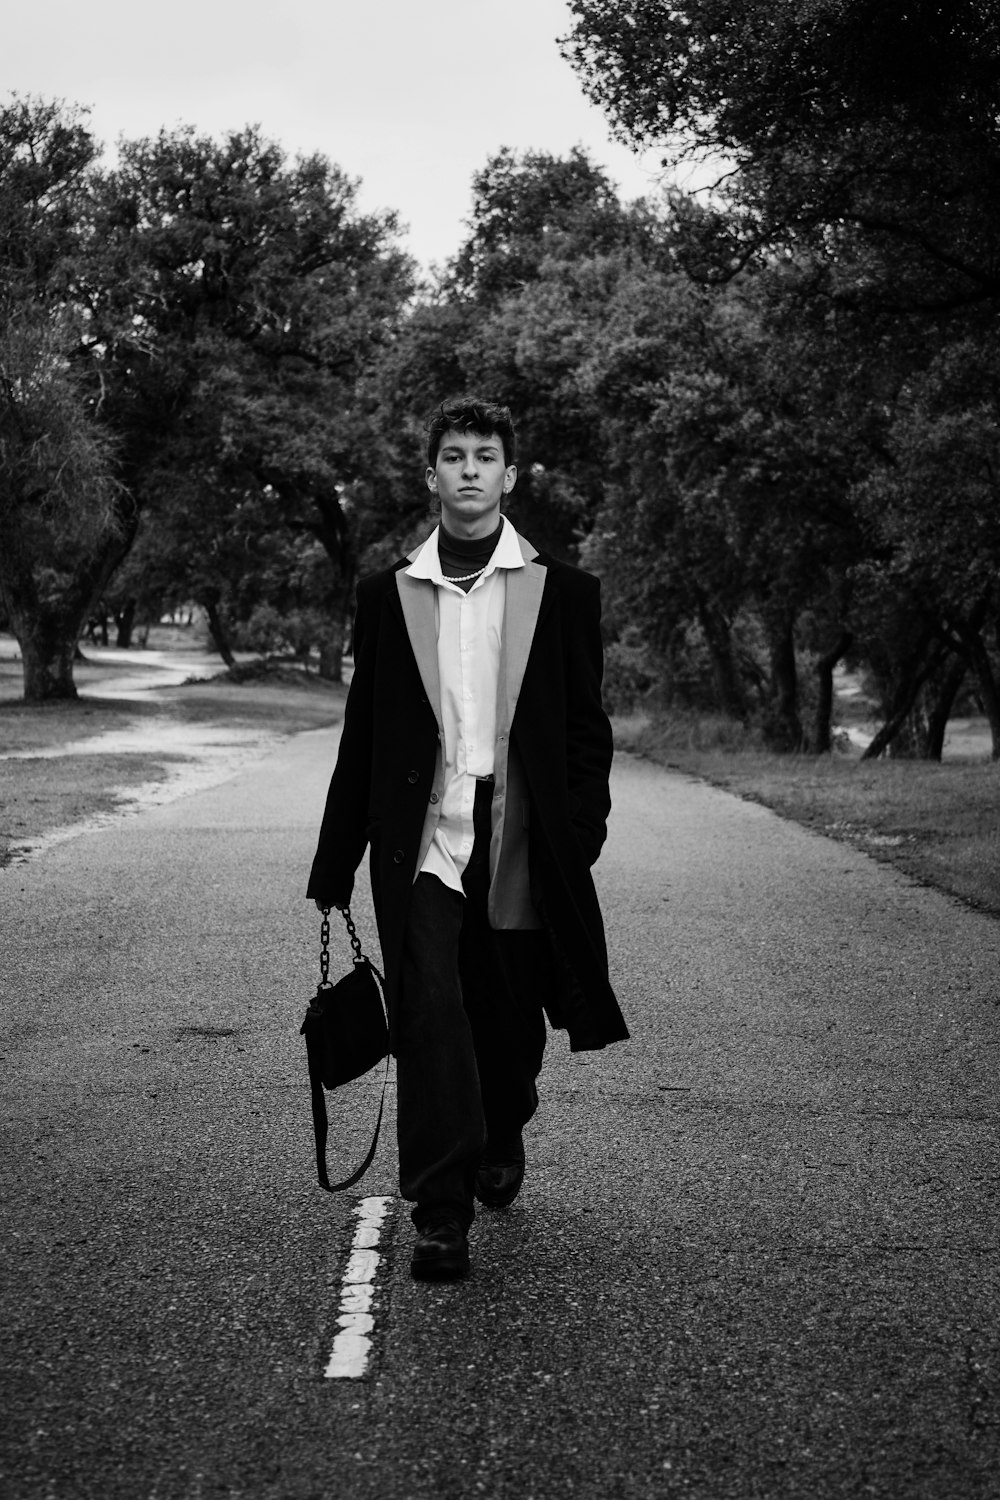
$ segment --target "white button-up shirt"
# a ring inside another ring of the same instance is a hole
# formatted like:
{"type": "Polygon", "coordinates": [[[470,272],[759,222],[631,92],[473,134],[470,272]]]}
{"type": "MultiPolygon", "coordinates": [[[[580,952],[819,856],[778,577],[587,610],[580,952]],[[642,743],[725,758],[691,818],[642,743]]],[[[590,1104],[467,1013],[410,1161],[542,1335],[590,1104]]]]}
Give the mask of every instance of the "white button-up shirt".
{"type": "Polygon", "coordinates": [[[412,577],[430,579],[435,585],[435,614],[441,694],[441,721],[444,737],[444,786],[440,819],[419,873],[435,874],[449,887],[462,894],[461,877],[471,855],[474,839],[473,814],[477,778],[493,775],[498,676],[506,594],[506,569],[525,566],[514,527],[503,517],[501,534],[489,564],[467,593],[442,575],[438,550],[438,528],[430,536],[406,572],[412,577]]]}

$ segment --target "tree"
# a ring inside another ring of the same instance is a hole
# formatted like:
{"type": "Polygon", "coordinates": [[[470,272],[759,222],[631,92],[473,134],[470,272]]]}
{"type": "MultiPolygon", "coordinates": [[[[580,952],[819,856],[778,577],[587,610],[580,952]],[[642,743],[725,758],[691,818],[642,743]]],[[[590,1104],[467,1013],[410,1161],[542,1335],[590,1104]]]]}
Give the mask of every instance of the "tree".
{"type": "Polygon", "coordinates": [[[1000,291],[997,251],[1000,230],[998,96],[1000,92],[1000,15],[990,0],[920,0],[902,7],[859,0],[688,0],[668,6],[652,0],[571,0],[576,25],[563,47],[591,97],[607,111],[620,136],[633,144],[661,144],[668,163],[706,156],[734,169],[724,186],[727,200],[739,209],[747,254],[762,245],[808,247],[822,254],[832,269],[831,287],[856,296],[863,290],[895,308],[944,309],[994,303],[1000,291]],[[836,275],[845,248],[864,247],[844,287],[836,275]]]}
{"type": "Polygon", "coordinates": [[[844,650],[846,580],[860,541],[848,494],[859,459],[858,445],[837,399],[839,357],[830,339],[783,316],[781,278],[757,271],[721,288],[700,287],[680,271],[660,272],[631,265],[606,304],[603,326],[589,341],[582,376],[601,415],[608,483],[587,550],[588,559],[605,574],[622,617],[641,627],[660,658],[664,681],[680,685],[690,680],[681,660],[689,657],[694,629],[709,664],[716,706],[729,717],[757,719],[771,744],[785,749],[829,745],[829,716],[807,729],[803,720],[797,653],[806,629],[828,675],[844,650]]]}
{"type": "Polygon", "coordinates": [[[72,342],[49,309],[23,309],[18,316],[9,316],[0,336],[0,589],[22,653],[25,697],[35,701],[76,695],[72,685],[72,656],[77,637],[122,545],[118,487],[113,477],[113,448],[107,436],[88,415],[85,397],[74,377],[66,351],[72,342]]]}
{"type": "MultiPolygon", "coordinates": [[[[574,559],[601,494],[600,434],[590,401],[576,379],[576,367],[599,310],[585,299],[602,294],[597,272],[587,288],[574,285],[568,306],[558,282],[579,263],[595,264],[605,257],[653,252],[657,227],[645,206],[624,209],[607,175],[579,149],[562,158],[543,153],[502,150],[475,176],[468,236],[437,287],[411,312],[389,357],[383,388],[392,393],[397,415],[385,424],[405,430],[412,452],[430,406],[445,395],[471,390],[497,395],[513,406],[518,420],[520,473],[508,513],[516,525],[523,520],[537,544],[574,559]]],[[[425,510],[414,502],[410,513],[415,521],[425,510]]]]}
{"type": "Polygon", "coordinates": [[[0,109],[0,592],[22,651],[25,696],[34,700],[75,697],[71,665],[77,638],[97,598],[128,548],[135,529],[134,507],[118,479],[118,448],[103,419],[101,382],[93,362],[78,358],[90,335],[85,314],[72,295],[74,268],[93,251],[88,239],[89,181],[98,150],[79,113],[32,101],[17,100],[0,109]]]}
{"type": "Polygon", "coordinates": [[[463,294],[481,303],[495,304],[537,279],[544,260],[563,259],[574,250],[594,257],[623,244],[628,217],[607,174],[580,148],[575,148],[565,157],[530,151],[520,155],[505,147],[473,178],[473,204],[468,237],[449,266],[450,282],[463,294]]]}
{"type": "MultiPolygon", "coordinates": [[[[102,453],[115,458],[114,483],[100,491],[115,513],[93,557],[60,552],[66,608],[49,613],[45,630],[24,623],[37,595],[28,584],[60,541],[36,529],[14,547],[10,506],[0,532],[7,559],[5,591],[21,601],[11,615],[51,657],[50,667],[33,674],[25,689],[73,695],[71,658],[79,630],[135,539],[140,518],[147,535],[143,554],[157,575],[155,590],[135,576],[136,590],[191,598],[184,571],[203,590],[205,606],[223,632],[228,560],[251,515],[262,531],[297,538],[301,550],[320,542],[332,566],[313,613],[329,612],[324,667],[336,672],[362,531],[352,497],[385,466],[360,386],[378,348],[388,340],[413,283],[410,263],[394,244],[394,219],[356,213],[356,184],[320,156],[288,164],[279,148],[248,129],[217,143],[185,130],[122,146],[117,169],[101,171],[97,147],[76,112],[37,103],[13,105],[0,115],[0,265],[3,320],[59,312],[64,365],[51,387],[67,432],[74,391],[102,453]]],[[[243,555],[244,569],[267,551],[251,546],[243,555]]]]}
{"type": "MultiPolygon", "coordinates": [[[[725,1],[573,0],[574,30],[563,46],[592,97],[606,109],[623,140],[663,145],[665,166],[696,158],[718,163],[717,187],[700,206],[674,197],[683,244],[678,261],[705,284],[720,287],[758,269],[785,271],[786,303],[809,326],[833,316],[845,333],[854,364],[839,362],[848,382],[871,396],[870,405],[837,399],[839,431],[856,439],[844,516],[854,534],[855,564],[833,569],[827,600],[813,598],[806,617],[826,620],[830,649],[817,642],[821,705],[830,698],[830,657],[848,648],[871,665],[882,685],[886,720],[874,748],[909,743],[939,754],[944,722],[964,674],[973,675],[991,722],[1000,711],[989,634],[993,630],[995,553],[987,537],[997,416],[982,402],[996,375],[978,392],[956,380],[942,407],[927,395],[945,366],[985,371],[995,346],[1000,274],[1000,13],[986,0],[875,6],[864,0],[760,0],[736,7],[725,1]]],[[[822,339],[817,351],[826,359],[835,345],[822,339]]]]}
{"type": "Polygon", "coordinates": [[[924,711],[927,722],[922,750],[940,755],[942,705],[953,698],[966,671],[974,680],[992,731],[993,758],[1000,758],[1000,674],[987,642],[1000,617],[1000,360],[995,349],[974,338],[943,348],[925,371],[914,374],[900,389],[886,434],[882,458],[858,489],[876,549],[877,565],[871,583],[887,599],[911,601],[908,614],[921,622],[902,634],[921,649],[894,648],[894,631],[882,651],[883,677],[890,685],[888,718],[872,753],[890,744],[918,703],[927,685],[941,675],[936,697],[924,711]]]}
{"type": "MultiPolygon", "coordinates": [[[[225,618],[233,602],[224,560],[242,547],[243,571],[263,552],[245,538],[251,519],[265,533],[280,532],[303,549],[318,539],[332,564],[327,585],[314,606],[328,609],[325,668],[338,671],[341,635],[363,542],[349,495],[378,474],[382,452],[359,389],[379,348],[390,339],[402,304],[412,290],[412,266],[394,244],[395,219],[356,213],[356,184],[320,156],[288,163],[279,147],[247,129],[217,143],[184,130],[123,146],[120,166],[105,184],[101,223],[106,242],[124,270],[139,267],[135,315],[145,357],[122,347],[109,362],[115,416],[128,435],[128,477],[149,525],[171,537],[171,556],[178,573],[189,571],[225,656],[225,618]]],[[[114,290],[103,287],[94,316],[114,315],[114,290]]]]}

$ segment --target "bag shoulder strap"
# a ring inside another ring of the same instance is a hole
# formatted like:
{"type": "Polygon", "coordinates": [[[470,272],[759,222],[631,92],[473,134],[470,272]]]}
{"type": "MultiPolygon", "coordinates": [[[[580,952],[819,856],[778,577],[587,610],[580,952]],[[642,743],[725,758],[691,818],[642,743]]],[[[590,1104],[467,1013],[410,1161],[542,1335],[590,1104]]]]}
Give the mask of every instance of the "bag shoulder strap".
{"type": "Polygon", "coordinates": [[[378,1113],[372,1140],[368,1151],[362,1163],[352,1175],[338,1183],[330,1184],[326,1161],[326,1146],[329,1128],[324,1089],[318,1076],[310,1067],[310,1086],[318,1181],[327,1192],[339,1192],[354,1186],[364,1175],[374,1159],[380,1134],[389,1069],[389,1059],[387,1055],[378,1113]]]}
{"type": "MultiPolygon", "coordinates": [[[[377,1118],[370,1147],[363,1161],[356,1171],[343,1181],[330,1184],[326,1160],[326,1148],[329,1126],[324,1088],[314,1063],[312,1049],[307,1049],[318,1182],[325,1190],[332,1193],[345,1190],[353,1186],[364,1176],[374,1159],[380,1134],[391,1055],[387,1054],[377,1118]]],[[[388,1021],[383,975],[363,952],[348,906],[339,908],[344,919],[356,962],[361,960],[369,967],[376,978],[388,1021]]],[[[329,964],[329,908],[322,908],[323,922],[321,932],[321,976],[324,981],[328,980],[329,964]]]]}

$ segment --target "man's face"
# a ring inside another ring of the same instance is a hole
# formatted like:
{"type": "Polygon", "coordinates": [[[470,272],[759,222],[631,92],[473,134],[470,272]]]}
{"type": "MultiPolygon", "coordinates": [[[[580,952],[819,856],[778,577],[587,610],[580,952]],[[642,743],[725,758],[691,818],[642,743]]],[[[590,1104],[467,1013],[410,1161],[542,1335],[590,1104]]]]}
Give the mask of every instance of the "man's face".
{"type": "Polygon", "coordinates": [[[426,468],[426,478],[429,489],[440,498],[443,524],[453,534],[473,539],[489,536],[499,523],[502,496],[513,488],[517,473],[515,465],[505,465],[502,441],[496,433],[487,435],[449,430],[441,440],[435,466],[426,468]]]}

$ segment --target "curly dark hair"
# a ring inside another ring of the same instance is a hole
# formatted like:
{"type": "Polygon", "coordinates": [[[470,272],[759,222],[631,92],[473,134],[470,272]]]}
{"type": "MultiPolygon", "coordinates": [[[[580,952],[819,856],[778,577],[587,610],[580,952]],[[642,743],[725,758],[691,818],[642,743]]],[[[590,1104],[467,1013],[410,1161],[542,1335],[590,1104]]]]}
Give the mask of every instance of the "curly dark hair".
{"type": "Polygon", "coordinates": [[[510,409],[506,405],[471,397],[462,397],[441,402],[428,419],[428,464],[435,467],[442,438],[447,431],[470,432],[482,437],[499,436],[503,447],[505,466],[516,463],[516,434],[510,409]]]}

